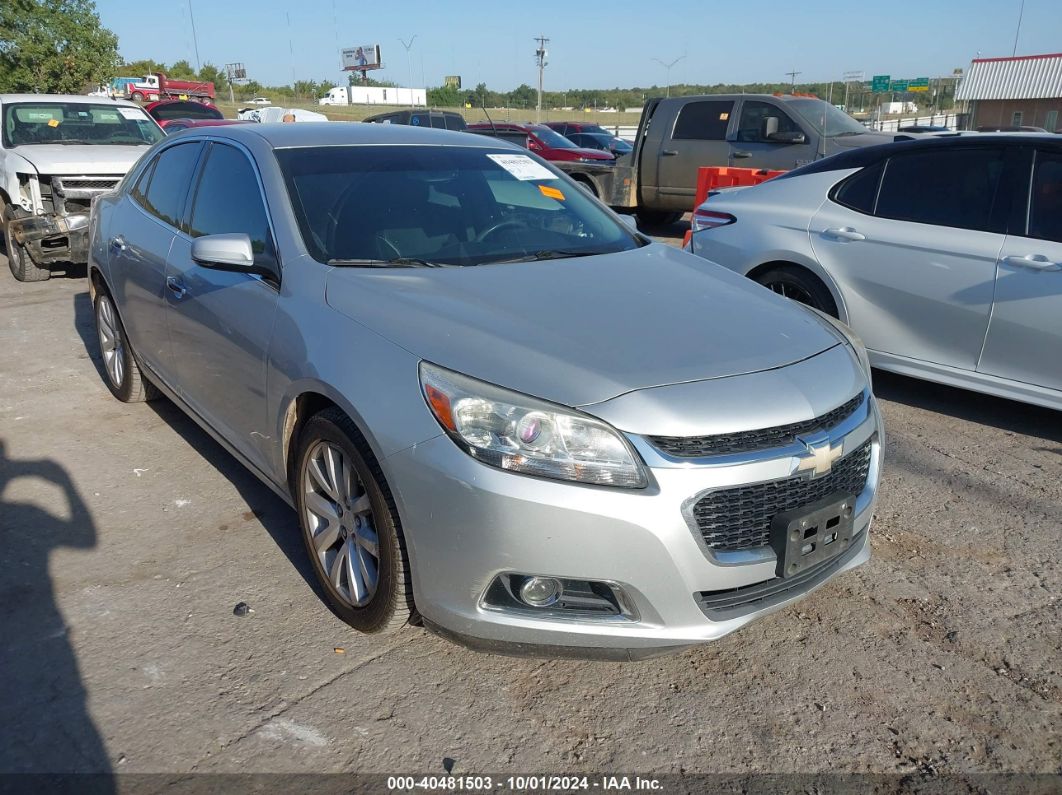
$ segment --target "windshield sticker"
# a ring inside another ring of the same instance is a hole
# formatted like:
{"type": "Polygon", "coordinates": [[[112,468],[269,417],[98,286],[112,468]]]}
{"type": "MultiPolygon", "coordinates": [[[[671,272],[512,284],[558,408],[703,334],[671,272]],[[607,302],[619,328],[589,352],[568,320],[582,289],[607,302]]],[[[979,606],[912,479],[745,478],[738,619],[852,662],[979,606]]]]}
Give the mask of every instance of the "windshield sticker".
{"type": "Polygon", "coordinates": [[[136,108],[118,107],[117,110],[125,119],[139,121],[144,121],[145,119],[142,111],[136,108]]]}
{"type": "Polygon", "coordinates": [[[546,168],[525,155],[488,154],[487,157],[496,163],[517,179],[522,181],[535,180],[554,180],[559,178],[546,168]]]}
{"type": "Polygon", "coordinates": [[[57,119],[51,118],[47,123],[48,126],[52,128],[59,127],[60,123],[57,119]]]}
{"type": "Polygon", "coordinates": [[[544,185],[539,185],[538,187],[540,192],[547,197],[563,201],[565,197],[561,191],[552,187],[544,185]]]}

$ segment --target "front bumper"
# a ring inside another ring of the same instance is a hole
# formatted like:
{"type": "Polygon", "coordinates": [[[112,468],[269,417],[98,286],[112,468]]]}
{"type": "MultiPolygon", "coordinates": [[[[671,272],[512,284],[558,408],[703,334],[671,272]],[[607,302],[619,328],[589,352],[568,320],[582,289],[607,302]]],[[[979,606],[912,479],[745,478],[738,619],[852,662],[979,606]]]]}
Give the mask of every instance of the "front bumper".
{"type": "Polygon", "coordinates": [[[12,219],[8,223],[12,235],[16,242],[24,247],[32,260],[39,265],[66,261],[82,264],[86,263],[88,258],[88,234],[89,212],[64,215],[43,215],[12,219]]]}
{"type": "Polygon", "coordinates": [[[874,398],[868,397],[865,410],[842,428],[844,456],[870,440],[872,447],[870,473],[855,506],[853,543],[823,575],[721,620],[710,620],[698,603],[696,594],[749,586],[774,578],[775,560],[770,550],[738,558],[712,555],[685,517],[683,507],[692,496],[709,490],[791,477],[799,460],[789,453],[718,466],[651,468],[651,486],[642,490],[607,489],[539,479],[502,472],[470,458],[443,435],[388,457],[389,478],[398,500],[413,569],[415,600],[428,628],[475,648],[504,653],[620,659],[635,659],[673,651],[720,638],[759,617],[789,605],[838,574],[865,563],[870,557],[869,533],[882,461],[882,428],[874,398]],[[484,593],[495,577],[506,572],[618,583],[634,608],[632,617],[575,618],[560,616],[539,618],[522,611],[505,611],[483,605],[484,593]]]}

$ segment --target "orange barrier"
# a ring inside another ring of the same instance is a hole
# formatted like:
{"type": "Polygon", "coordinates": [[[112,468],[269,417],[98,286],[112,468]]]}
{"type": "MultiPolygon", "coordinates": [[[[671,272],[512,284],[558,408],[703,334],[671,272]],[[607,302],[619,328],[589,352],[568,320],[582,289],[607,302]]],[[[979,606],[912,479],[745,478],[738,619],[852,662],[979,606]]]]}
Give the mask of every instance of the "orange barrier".
{"type": "Polygon", "coordinates": [[[694,204],[694,209],[706,200],[709,192],[713,189],[723,187],[743,186],[756,185],[786,172],[782,170],[773,170],[729,167],[700,167],[698,171],[696,196],[694,204]]]}

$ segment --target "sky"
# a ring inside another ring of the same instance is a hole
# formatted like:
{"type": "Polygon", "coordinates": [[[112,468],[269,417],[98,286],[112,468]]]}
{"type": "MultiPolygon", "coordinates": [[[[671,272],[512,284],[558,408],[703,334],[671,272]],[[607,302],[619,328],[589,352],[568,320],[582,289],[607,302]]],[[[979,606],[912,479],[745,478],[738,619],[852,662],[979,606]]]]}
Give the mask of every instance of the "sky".
{"type": "MultiPolygon", "coordinates": [[[[250,77],[265,85],[291,84],[293,78],[342,81],[339,49],[369,43],[380,44],[385,67],[375,77],[406,85],[440,86],[444,75],[460,75],[466,89],[484,81],[493,90],[508,91],[523,83],[536,86],[535,36],[549,36],[546,90],[666,85],[668,71],[659,63],[680,59],[670,70],[670,82],[708,84],[788,81],[787,72],[798,70],[797,82],[839,81],[846,70],[904,78],[946,76],[976,57],[1010,56],[1022,0],[867,0],[778,2],[698,0],[609,0],[597,3],[562,1],[392,0],[388,2],[337,0],[174,0],[150,4],[137,0],[96,0],[102,23],[118,35],[121,55],[127,60],[147,58],[168,63],[184,58],[196,66],[196,40],[201,63],[244,62],[250,77]],[[409,55],[401,42],[415,36],[409,55]]],[[[1039,54],[1062,51],[1062,19],[1057,0],[1026,0],[1016,54],[1039,54]]]]}

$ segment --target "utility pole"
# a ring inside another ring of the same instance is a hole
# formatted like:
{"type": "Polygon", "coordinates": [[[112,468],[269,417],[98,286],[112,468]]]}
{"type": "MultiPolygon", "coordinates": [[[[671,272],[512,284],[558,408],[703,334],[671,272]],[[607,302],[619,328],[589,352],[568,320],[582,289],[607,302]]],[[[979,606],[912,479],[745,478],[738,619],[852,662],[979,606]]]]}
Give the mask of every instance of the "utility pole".
{"type": "Polygon", "coordinates": [[[850,112],[849,107],[849,84],[853,81],[857,81],[862,82],[864,79],[864,72],[860,70],[854,70],[850,71],[844,72],[842,76],[845,82],[845,86],[844,103],[846,112],[850,112]]]}
{"type": "Polygon", "coordinates": [[[188,0],[189,19],[191,24],[194,48],[195,52],[197,73],[201,70],[200,58],[199,53],[197,35],[192,8],[191,0],[188,0]]]}
{"type": "Polygon", "coordinates": [[[536,112],[536,122],[541,122],[544,70],[548,63],[547,59],[548,53],[545,45],[551,40],[541,35],[535,39],[539,45],[535,52],[538,69],[538,88],[536,112]]]}
{"type": "Polygon", "coordinates": [[[668,63],[666,63],[660,59],[655,57],[652,59],[663,66],[666,71],[666,80],[667,84],[666,89],[666,97],[670,97],[670,74],[671,68],[687,56],[683,55],[668,63]]]}
{"type": "Polygon", "coordinates": [[[406,50],[409,69],[409,80],[410,102],[411,109],[416,104],[413,97],[413,69],[411,55],[411,48],[417,36],[416,34],[411,37],[408,43],[400,38],[398,39],[402,44],[406,50]]]}
{"type": "Polygon", "coordinates": [[[803,73],[799,71],[791,71],[784,73],[791,77],[791,83],[792,89],[795,93],[795,77],[803,73]]]}

